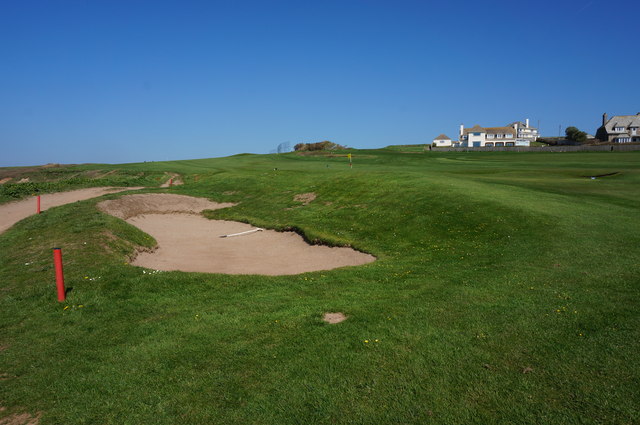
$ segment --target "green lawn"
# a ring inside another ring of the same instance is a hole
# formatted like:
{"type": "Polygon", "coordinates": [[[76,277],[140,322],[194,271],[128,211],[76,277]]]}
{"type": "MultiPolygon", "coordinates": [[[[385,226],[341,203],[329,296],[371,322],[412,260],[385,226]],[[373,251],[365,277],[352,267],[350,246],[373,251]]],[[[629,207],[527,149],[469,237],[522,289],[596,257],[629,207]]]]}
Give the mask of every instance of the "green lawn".
{"type": "MultiPolygon", "coordinates": [[[[279,277],[164,272],[156,273],[126,264],[136,246],[154,246],[153,239],[125,223],[96,210],[96,199],[58,207],[24,220],[0,236],[0,392],[0,417],[25,412],[39,417],[42,424],[640,424],[640,219],[640,153],[440,153],[389,148],[378,150],[352,150],[354,166],[350,170],[345,156],[322,154],[239,155],[228,158],[113,165],[97,164],[65,167],[56,183],[34,182],[31,191],[111,183],[158,185],[166,172],[179,173],[186,184],[168,189],[151,189],[239,203],[236,207],[209,212],[207,217],[237,220],[275,229],[295,229],[312,241],[352,246],[375,255],[379,260],[365,266],[279,277]],[[69,297],[66,303],[56,302],[51,247],[62,246],[69,297]],[[321,322],[322,313],[338,311],[348,314],[348,320],[335,326],[321,322]],[[315,192],[318,198],[304,207],[292,199],[297,193],[315,192]],[[74,173],[84,177],[74,182],[66,178],[74,173]],[[619,173],[594,180],[588,176],[619,173]]],[[[0,201],[28,194],[0,192],[0,201]]]]}

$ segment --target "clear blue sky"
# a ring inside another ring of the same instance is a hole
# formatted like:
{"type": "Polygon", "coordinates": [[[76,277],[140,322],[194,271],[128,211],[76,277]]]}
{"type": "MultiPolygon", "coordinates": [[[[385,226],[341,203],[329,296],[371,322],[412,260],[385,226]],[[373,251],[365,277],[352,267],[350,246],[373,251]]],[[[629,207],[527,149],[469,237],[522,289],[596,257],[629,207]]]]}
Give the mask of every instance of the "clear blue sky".
{"type": "Polygon", "coordinates": [[[592,134],[601,122],[601,114],[634,114],[640,111],[638,84],[640,72],[640,4],[639,0],[471,1],[377,1],[373,0],[267,1],[8,0],[0,2],[0,166],[93,162],[126,162],[223,156],[244,152],[267,153],[282,142],[329,140],[357,148],[429,142],[442,132],[455,139],[459,124],[493,126],[530,118],[547,135],[557,135],[559,126],[573,125],[592,134]]]}

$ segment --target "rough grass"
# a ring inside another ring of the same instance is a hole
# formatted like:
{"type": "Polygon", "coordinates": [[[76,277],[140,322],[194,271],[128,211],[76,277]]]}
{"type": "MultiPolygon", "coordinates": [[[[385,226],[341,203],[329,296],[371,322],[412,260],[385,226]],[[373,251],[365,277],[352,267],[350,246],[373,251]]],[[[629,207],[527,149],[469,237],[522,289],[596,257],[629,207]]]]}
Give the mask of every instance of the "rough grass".
{"type": "Polygon", "coordinates": [[[353,152],[354,168],[349,170],[346,158],[288,155],[247,155],[220,159],[106,166],[127,173],[181,173],[186,183],[168,191],[239,203],[236,207],[209,213],[209,217],[246,221],[264,228],[298,228],[308,239],[353,246],[378,256],[378,261],[364,266],[281,277],[244,276],[150,271],[125,264],[135,246],[152,247],[155,241],[127,224],[95,210],[95,199],[57,208],[22,221],[0,237],[0,347],[0,373],[7,374],[0,387],[1,416],[23,411],[41,415],[40,423],[183,424],[320,424],[601,423],[628,424],[640,422],[639,372],[640,318],[638,313],[640,240],[638,153],[425,153],[408,155],[387,150],[353,152]],[[66,303],[56,303],[51,257],[52,246],[62,246],[69,293],[66,303]],[[344,312],[350,319],[334,326],[321,321],[324,312],[344,312]],[[297,194],[314,192],[317,199],[303,206],[293,198],[297,194]],[[619,174],[594,180],[582,176],[611,173],[619,174]]]}

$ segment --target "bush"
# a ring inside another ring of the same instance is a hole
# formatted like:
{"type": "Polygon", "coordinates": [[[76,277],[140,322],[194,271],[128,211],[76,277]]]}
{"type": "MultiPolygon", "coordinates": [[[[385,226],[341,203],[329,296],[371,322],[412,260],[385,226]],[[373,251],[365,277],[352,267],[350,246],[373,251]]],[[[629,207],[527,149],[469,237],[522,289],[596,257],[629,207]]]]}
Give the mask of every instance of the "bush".
{"type": "Polygon", "coordinates": [[[333,150],[346,149],[346,147],[329,141],[321,141],[323,142],[311,143],[299,143],[294,146],[294,151],[312,151],[329,150],[333,150]]]}

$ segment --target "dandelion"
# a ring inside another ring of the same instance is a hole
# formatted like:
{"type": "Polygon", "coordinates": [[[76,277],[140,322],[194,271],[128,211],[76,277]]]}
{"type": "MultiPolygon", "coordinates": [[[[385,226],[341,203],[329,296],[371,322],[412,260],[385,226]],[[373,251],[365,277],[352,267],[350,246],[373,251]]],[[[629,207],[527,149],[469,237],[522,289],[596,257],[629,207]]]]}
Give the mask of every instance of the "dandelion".
{"type": "Polygon", "coordinates": [[[65,310],[69,309],[69,306],[65,306],[63,310],[65,310]]]}
{"type": "Polygon", "coordinates": [[[89,277],[88,276],[84,276],[84,279],[89,279],[89,277]]]}
{"type": "Polygon", "coordinates": [[[377,339],[376,338],[374,342],[378,343],[380,341],[377,339]]]}
{"type": "Polygon", "coordinates": [[[364,340],[364,343],[368,344],[369,342],[369,340],[364,340]]]}

